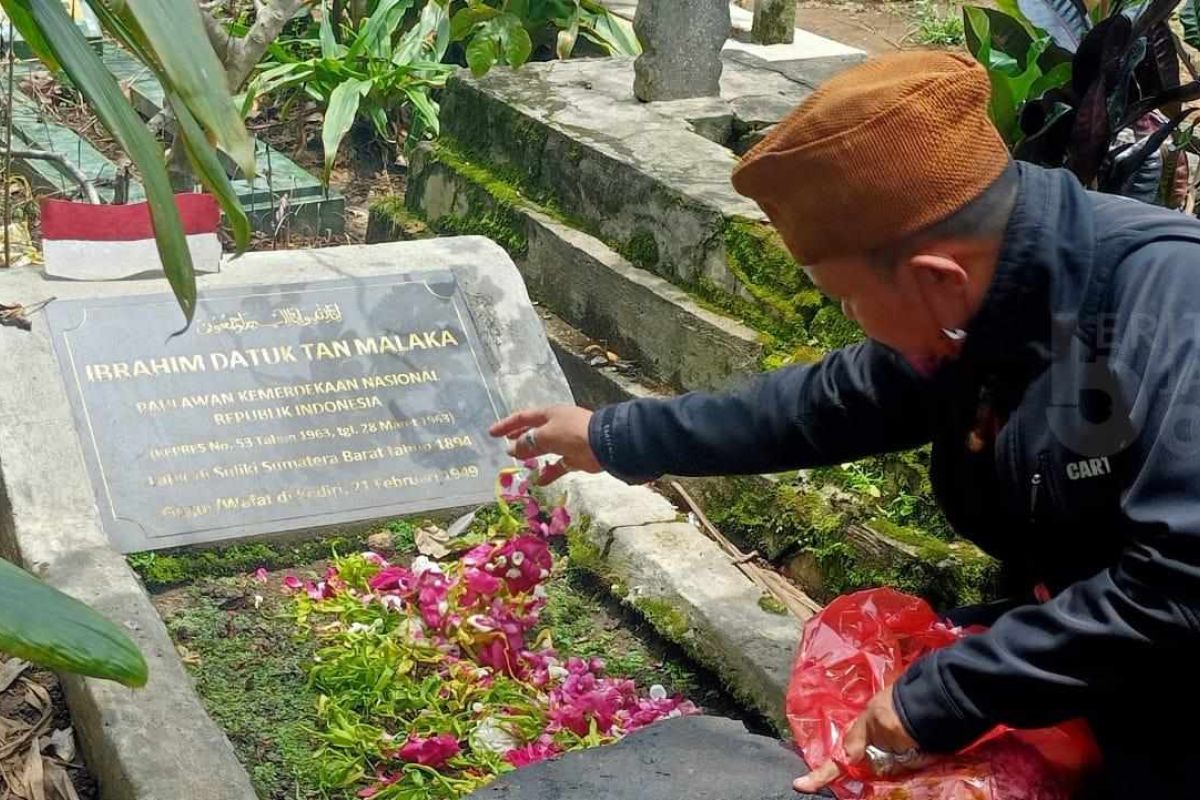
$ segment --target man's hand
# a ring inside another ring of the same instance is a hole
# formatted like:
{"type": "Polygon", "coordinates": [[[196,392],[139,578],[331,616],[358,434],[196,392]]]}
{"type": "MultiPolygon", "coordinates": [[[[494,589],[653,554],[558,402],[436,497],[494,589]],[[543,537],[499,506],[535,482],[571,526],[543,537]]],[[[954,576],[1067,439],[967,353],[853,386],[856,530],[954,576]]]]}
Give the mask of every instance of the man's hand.
{"type": "Polygon", "coordinates": [[[561,459],[542,470],[538,478],[538,485],[547,485],[570,471],[599,472],[603,469],[590,445],[589,426],[592,412],[582,408],[564,405],[519,412],[493,425],[489,432],[494,437],[505,437],[511,441],[509,452],[513,457],[522,460],[547,455],[560,455],[561,459]]]}
{"type": "MultiPolygon", "coordinates": [[[[886,752],[900,754],[914,750],[918,745],[906,731],[895,709],[891,686],[879,693],[872,699],[863,713],[851,726],[845,735],[845,750],[850,764],[860,764],[866,759],[866,746],[871,745],[886,752]]],[[[814,768],[810,774],[796,780],[793,785],[795,790],[802,793],[816,793],[839,776],[840,770],[836,762],[830,761],[814,768]]]]}

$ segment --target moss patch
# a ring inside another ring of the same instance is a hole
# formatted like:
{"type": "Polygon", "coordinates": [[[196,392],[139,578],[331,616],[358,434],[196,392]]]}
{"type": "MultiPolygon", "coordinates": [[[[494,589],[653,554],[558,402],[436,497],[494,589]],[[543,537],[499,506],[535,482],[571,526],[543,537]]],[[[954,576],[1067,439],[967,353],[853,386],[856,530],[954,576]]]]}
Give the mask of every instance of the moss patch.
{"type": "Polygon", "coordinates": [[[805,587],[824,602],[841,593],[887,584],[925,597],[939,607],[948,607],[978,602],[990,594],[996,574],[996,563],[967,543],[948,542],[878,516],[876,507],[857,501],[838,485],[808,481],[769,481],[759,478],[705,480],[698,491],[708,514],[718,528],[778,564],[791,564],[805,574],[819,574],[819,585],[805,587]],[[916,552],[912,558],[898,550],[882,561],[877,552],[861,552],[845,533],[854,524],[867,526],[916,552]]]}
{"type": "Polygon", "coordinates": [[[311,641],[295,639],[295,626],[288,612],[289,599],[265,585],[256,584],[245,578],[203,578],[193,585],[154,597],[155,604],[180,649],[206,710],[228,735],[250,776],[259,796],[265,800],[350,800],[352,793],[330,793],[314,788],[320,784],[314,752],[319,744],[310,731],[318,698],[308,685],[304,669],[314,653],[311,641]],[[264,598],[256,610],[255,594],[264,598]]]}
{"type": "Polygon", "coordinates": [[[350,552],[366,548],[365,536],[335,537],[284,545],[265,542],[256,542],[204,550],[184,549],[137,553],[128,556],[127,560],[149,590],[158,591],[200,579],[220,577],[246,575],[262,567],[271,570],[328,557],[331,551],[350,552]]]}
{"type": "Polygon", "coordinates": [[[621,251],[621,255],[636,266],[652,271],[658,266],[660,258],[659,248],[653,233],[647,230],[639,230],[625,244],[621,251]]]}
{"type": "Polygon", "coordinates": [[[401,196],[389,196],[373,202],[369,208],[366,238],[368,243],[426,238],[432,235],[424,221],[407,209],[401,196]]]}

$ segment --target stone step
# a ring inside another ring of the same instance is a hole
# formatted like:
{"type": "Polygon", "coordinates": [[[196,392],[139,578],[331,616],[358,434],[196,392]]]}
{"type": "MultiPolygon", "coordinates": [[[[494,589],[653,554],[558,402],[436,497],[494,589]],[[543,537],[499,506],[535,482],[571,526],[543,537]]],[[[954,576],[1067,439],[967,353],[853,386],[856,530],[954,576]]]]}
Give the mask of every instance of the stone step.
{"type": "MultiPolygon", "coordinates": [[[[635,362],[648,379],[683,391],[723,388],[756,372],[764,350],[757,333],[733,319],[707,310],[673,284],[635,266],[593,237],[576,230],[519,195],[500,197],[488,187],[479,170],[471,170],[439,156],[433,145],[420,146],[411,158],[406,201],[409,210],[419,214],[434,231],[489,234],[506,245],[521,270],[532,295],[562,319],[626,360],[635,362]]],[[[378,220],[392,208],[386,204],[373,207],[371,227],[378,233],[384,226],[378,220]]]]}
{"type": "Polygon", "coordinates": [[[692,524],[665,498],[642,486],[628,486],[605,474],[570,473],[546,491],[563,496],[572,518],[587,523],[568,532],[568,550],[572,565],[595,575],[624,603],[636,610],[665,638],[681,646],[695,660],[715,673],[738,700],[759,712],[783,734],[787,729],[783,703],[791,665],[802,634],[802,620],[790,614],[768,611],[764,591],[743,574],[721,547],[692,524]]]}
{"type": "Polygon", "coordinates": [[[765,224],[765,217],[755,204],[735,193],[728,179],[737,157],[729,146],[739,124],[777,122],[811,90],[778,74],[729,63],[722,78],[723,97],[644,104],[634,99],[632,58],[561,60],[527,65],[518,71],[498,69],[479,79],[464,72],[452,77],[442,100],[442,132],[474,160],[506,176],[538,200],[548,200],[620,251],[636,253],[639,265],[686,286],[706,279],[728,293],[746,289],[730,270],[725,256],[724,227],[732,218],[765,224]],[[693,120],[700,120],[706,136],[698,132],[693,120]]]}

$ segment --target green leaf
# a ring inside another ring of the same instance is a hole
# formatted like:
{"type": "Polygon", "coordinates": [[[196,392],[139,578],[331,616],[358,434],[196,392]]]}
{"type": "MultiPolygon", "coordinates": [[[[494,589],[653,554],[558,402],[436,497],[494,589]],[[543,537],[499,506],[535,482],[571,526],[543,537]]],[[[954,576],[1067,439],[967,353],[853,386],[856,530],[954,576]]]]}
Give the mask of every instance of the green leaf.
{"type": "MultiPolygon", "coordinates": [[[[60,3],[40,0],[8,0],[22,3],[44,33],[60,64],[102,123],[117,140],[140,171],[164,271],[189,324],[193,316],[196,299],[196,285],[190,254],[167,172],[162,150],[126,99],[119,85],[60,3]]],[[[232,99],[226,94],[233,112],[232,99]]]]}
{"type": "Polygon", "coordinates": [[[330,9],[322,2],[322,11],[319,29],[319,39],[322,58],[333,59],[338,58],[340,48],[332,26],[330,9]]]}
{"type": "Polygon", "coordinates": [[[532,42],[528,32],[519,18],[511,14],[505,14],[496,19],[494,23],[499,31],[499,41],[506,63],[513,67],[520,67],[527,61],[532,51],[532,42]]]}
{"type": "Polygon", "coordinates": [[[451,40],[451,24],[448,9],[437,2],[427,2],[416,25],[403,35],[392,57],[392,64],[403,65],[418,61],[441,61],[451,40]],[[432,48],[429,46],[432,39],[432,48]]]}
{"type": "MultiPolygon", "coordinates": [[[[131,27],[142,46],[154,54],[161,70],[160,82],[178,95],[219,147],[227,153],[247,176],[255,173],[253,145],[231,96],[224,69],[207,38],[197,4],[193,2],[177,2],[165,3],[161,0],[125,0],[124,11],[119,16],[131,27]]],[[[88,0],[92,6],[105,5],[105,0],[88,0]]]]}
{"type": "Polygon", "coordinates": [[[337,86],[331,93],[323,125],[322,136],[324,152],[324,180],[327,185],[341,141],[350,129],[355,119],[361,99],[371,89],[372,81],[350,78],[337,86]]]}
{"type": "Polygon", "coordinates": [[[1056,66],[1052,70],[1041,75],[1030,87],[1026,96],[1027,100],[1039,99],[1049,90],[1063,86],[1070,82],[1072,73],[1072,65],[1068,63],[1063,63],[1056,66]]]}
{"type": "Polygon", "coordinates": [[[51,669],[111,680],[133,687],[145,686],[148,676],[148,666],[138,649],[118,627],[82,603],[50,586],[9,562],[0,560],[0,651],[51,669]]]}
{"type": "Polygon", "coordinates": [[[453,15],[451,22],[450,37],[453,42],[463,41],[479,23],[492,19],[501,13],[499,9],[484,7],[467,7],[460,10],[453,15]]]}
{"type": "Polygon", "coordinates": [[[186,152],[194,173],[217,200],[233,233],[238,252],[242,252],[249,244],[251,229],[247,215],[231,184],[224,167],[214,150],[206,144],[203,131],[186,106],[175,94],[167,93],[167,100],[175,116],[186,152]]]}
{"type": "Polygon", "coordinates": [[[40,60],[53,72],[58,71],[60,67],[53,53],[41,30],[34,21],[32,16],[22,3],[11,0],[0,0],[0,5],[9,20],[35,56],[40,60]]]}
{"type": "Polygon", "coordinates": [[[984,9],[976,6],[963,6],[965,38],[968,50],[980,64],[990,69],[991,65],[991,50],[990,21],[984,9]]]}
{"type": "Polygon", "coordinates": [[[473,74],[477,76],[485,75],[497,61],[497,43],[490,31],[479,31],[472,39],[467,48],[466,53],[467,62],[473,74]]]}
{"type": "Polygon", "coordinates": [[[420,123],[422,135],[426,130],[435,137],[439,134],[440,128],[438,107],[432,99],[426,87],[413,85],[405,87],[405,93],[413,109],[416,119],[420,123]]]}
{"type": "Polygon", "coordinates": [[[1200,49],[1200,0],[1185,0],[1178,14],[1184,30],[1184,42],[1193,48],[1200,49]]]}
{"type": "Polygon", "coordinates": [[[584,37],[603,48],[610,55],[636,56],[641,54],[642,48],[633,30],[631,23],[613,14],[606,8],[589,0],[585,0],[580,4],[585,11],[581,16],[581,29],[584,37]]]}
{"type": "Polygon", "coordinates": [[[346,59],[355,59],[365,51],[380,58],[387,58],[389,54],[382,52],[382,47],[389,43],[405,13],[412,5],[413,0],[380,0],[379,4],[367,20],[346,53],[346,59]]]}

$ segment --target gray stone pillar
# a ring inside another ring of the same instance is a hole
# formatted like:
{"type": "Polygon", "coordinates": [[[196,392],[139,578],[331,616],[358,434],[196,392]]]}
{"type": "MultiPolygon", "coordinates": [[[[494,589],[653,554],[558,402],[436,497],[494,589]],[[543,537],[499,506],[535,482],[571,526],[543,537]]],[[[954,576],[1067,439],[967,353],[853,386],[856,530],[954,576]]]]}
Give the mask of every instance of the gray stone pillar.
{"type": "Polygon", "coordinates": [[[712,96],[720,96],[721,50],[730,33],[731,24],[728,0],[640,0],[635,17],[634,28],[644,51],[635,63],[634,92],[638,99],[646,102],[712,96]]]}
{"type": "Polygon", "coordinates": [[[755,43],[767,45],[793,42],[796,18],[796,0],[755,0],[752,39],[755,43]]]}

